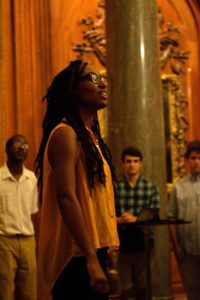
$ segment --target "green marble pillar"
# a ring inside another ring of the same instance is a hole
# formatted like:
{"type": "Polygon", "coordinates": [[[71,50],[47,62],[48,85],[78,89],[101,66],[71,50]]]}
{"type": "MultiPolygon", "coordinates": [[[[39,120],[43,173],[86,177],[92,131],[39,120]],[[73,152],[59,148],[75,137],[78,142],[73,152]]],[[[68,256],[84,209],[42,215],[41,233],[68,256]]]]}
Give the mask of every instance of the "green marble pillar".
{"type": "MultiPolygon", "coordinates": [[[[143,172],[145,176],[157,183],[160,189],[161,197],[161,207],[160,214],[162,218],[166,218],[166,172],[165,149],[164,127],[163,106],[161,94],[161,86],[159,60],[159,51],[157,35],[157,9],[155,0],[107,0],[106,6],[107,48],[107,60],[108,76],[110,91],[110,98],[108,118],[108,135],[109,145],[111,149],[114,163],[119,174],[120,166],[120,154],[122,149],[127,146],[133,145],[141,149],[144,155],[144,163],[143,172]]],[[[158,227],[155,232],[156,239],[155,256],[152,273],[155,284],[153,291],[153,296],[157,299],[172,299],[171,290],[168,231],[166,227],[158,227]]]]}

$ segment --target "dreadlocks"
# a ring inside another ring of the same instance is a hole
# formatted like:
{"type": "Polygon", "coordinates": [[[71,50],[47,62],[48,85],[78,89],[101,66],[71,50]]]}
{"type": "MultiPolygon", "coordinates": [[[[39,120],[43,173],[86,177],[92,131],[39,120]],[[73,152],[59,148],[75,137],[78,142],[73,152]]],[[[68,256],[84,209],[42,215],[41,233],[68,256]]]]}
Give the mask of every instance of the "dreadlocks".
{"type": "MultiPolygon", "coordinates": [[[[78,141],[80,142],[85,153],[86,159],[88,181],[90,189],[94,188],[96,178],[101,184],[105,184],[105,176],[102,159],[97,148],[94,144],[80,116],[77,104],[75,100],[75,94],[77,85],[80,77],[84,69],[87,64],[80,60],[76,60],[71,62],[69,66],[56,75],[43,99],[47,101],[47,107],[42,126],[43,130],[43,134],[38,154],[37,155],[35,165],[36,169],[36,173],[38,176],[38,181],[40,188],[42,185],[44,152],[50,133],[55,126],[65,119],[67,123],[73,128],[76,133],[78,141]]],[[[99,145],[103,155],[108,163],[112,172],[111,159],[111,155],[101,136],[98,119],[96,114],[93,122],[92,129],[93,132],[97,137],[99,141],[99,145]]]]}

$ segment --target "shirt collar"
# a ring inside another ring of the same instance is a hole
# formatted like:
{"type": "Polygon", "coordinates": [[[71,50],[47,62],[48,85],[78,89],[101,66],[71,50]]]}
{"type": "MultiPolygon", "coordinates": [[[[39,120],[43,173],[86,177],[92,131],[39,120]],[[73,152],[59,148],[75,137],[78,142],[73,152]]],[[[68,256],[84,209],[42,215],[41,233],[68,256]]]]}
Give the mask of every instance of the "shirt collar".
{"type": "Polygon", "coordinates": [[[188,176],[189,180],[193,181],[191,182],[200,181],[200,175],[196,176],[198,177],[193,177],[192,174],[189,174],[188,176]]]}
{"type": "MultiPolygon", "coordinates": [[[[10,171],[6,163],[5,162],[2,168],[2,178],[3,180],[10,179],[16,180],[10,171]]],[[[24,179],[25,178],[29,178],[29,173],[28,173],[26,168],[23,166],[22,174],[20,178],[20,181],[24,179]]]]}
{"type": "MultiPolygon", "coordinates": [[[[142,179],[143,178],[141,174],[140,174],[137,181],[135,186],[139,185],[138,184],[142,179]]],[[[130,186],[129,182],[128,182],[126,177],[124,176],[123,175],[123,180],[127,186],[128,184],[129,188],[130,186]]]]}

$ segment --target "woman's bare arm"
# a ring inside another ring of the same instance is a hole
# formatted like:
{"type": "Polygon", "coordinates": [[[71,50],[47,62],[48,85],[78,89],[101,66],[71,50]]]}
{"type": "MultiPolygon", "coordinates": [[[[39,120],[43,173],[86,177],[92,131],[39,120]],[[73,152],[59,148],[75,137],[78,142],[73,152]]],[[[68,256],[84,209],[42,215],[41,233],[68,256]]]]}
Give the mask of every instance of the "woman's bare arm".
{"type": "Polygon", "coordinates": [[[95,289],[101,292],[108,292],[108,285],[107,280],[99,264],[96,253],[96,250],[88,233],[79,202],[76,195],[76,177],[75,170],[78,148],[76,136],[73,129],[64,127],[57,130],[52,137],[49,144],[48,153],[49,160],[54,170],[55,174],[56,187],[58,204],[64,221],[70,232],[85,256],[87,261],[88,271],[91,277],[91,283],[95,289]]]}

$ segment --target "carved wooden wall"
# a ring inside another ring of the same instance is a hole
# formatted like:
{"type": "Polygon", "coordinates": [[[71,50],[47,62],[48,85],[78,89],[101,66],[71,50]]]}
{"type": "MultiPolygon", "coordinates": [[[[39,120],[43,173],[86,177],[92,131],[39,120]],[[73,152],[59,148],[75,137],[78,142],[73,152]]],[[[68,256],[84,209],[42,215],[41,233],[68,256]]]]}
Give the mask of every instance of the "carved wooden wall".
{"type": "MultiPolygon", "coordinates": [[[[72,49],[74,44],[81,42],[83,38],[82,33],[84,27],[77,24],[81,18],[96,14],[97,4],[100,0],[37,0],[28,0],[6,1],[0,0],[0,12],[1,14],[0,23],[0,97],[0,164],[4,159],[4,143],[9,136],[19,131],[28,137],[31,145],[30,154],[26,164],[32,168],[41,135],[41,123],[43,112],[43,108],[41,103],[41,99],[53,76],[71,60],[75,58],[76,54],[72,49]]],[[[187,70],[183,84],[185,88],[185,92],[189,102],[188,113],[188,118],[190,123],[190,127],[188,131],[188,139],[200,138],[200,125],[199,121],[200,109],[200,94],[199,90],[200,78],[200,55],[199,42],[200,14],[197,0],[158,0],[158,4],[161,6],[165,19],[169,22],[171,22],[181,29],[180,40],[182,49],[190,51],[189,59],[187,63],[187,70]]],[[[98,65],[98,60],[95,61],[95,56],[88,55],[88,58],[98,65]]]]}
{"type": "MultiPolygon", "coordinates": [[[[52,66],[52,70],[53,74],[57,73],[61,69],[67,65],[69,61],[75,59],[77,55],[72,49],[75,44],[83,41],[83,37],[82,32],[86,29],[79,24],[81,19],[88,16],[94,16],[96,13],[98,0],[71,0],[67,1],[59,0],[51,0],[51,7],[50,5],[51,13],[51,46],[52,66]]],[[[86,55],[85,57],[86,61],[88,59],[96,64],[95,58],[90,55],[86,55]]]]}
{"type": "Polygon", "coordinates": [[[30,143],[30,152],[27,164],[29,167],[33,167],[34,158],[40,136],[40,127],[42,111],[41,100],[48,76],[50,67],[49,64],[49,28],[48,17],[46,13],[48,10],[47,1],[36,1],[32,0],[28,1],[21,0],[15,1],[5,1],[1,0],[1,32],[2,52],[1,75],[1,96],[0,100],[1,104],[1,143],[0,162],[4,161],[4,145],[7,138],[16,133],[22,133],[27,137],[30,143]]]}
{"type": "MultiPolygon", "coordinates": [[[[177,27],[180,31],[178,37],[180,44],[180,48],[185,51],[189,51],[189,58],[186,62],[186,73],[182,77],[182,81],[183,89],[188,101],[187,117],[189,122],[189,128],[187,132],[187,140],[200,139],[200,124],[199,120],[200,110],[200,93],[199,89],[200,79],[200,7],[197,0],[190,0],[186,1],[182,0],[157,0],[158,5],[160,6],[164,17],[166,22],[170,23],[177,27]]],[[[168,69],[162,71],[167,74],[172,72],[168,69]]]]}
{"type": "Polygon", "coordinates": [[[0,0],[0,21],[0,82],[0,107],[1,111],[0,116],[0,164],[4,161],[5,157],[4,152],[4,147],[6,139],[16,133],[22,133],[27,137],[30,143],[30,151],[26,166],[33,168],[34,161],[41,135],[41,122],[44,108],[41,102],[41,100],[52,78],[59,70],[67,65],[77,55],[72,50],[73,44],[82,40],[82,33],[78,23],[81,18],[88,15],[94,15],[97,5],[95,0],[73,0],[69,1],[59,0],[28,0],[6,1],[0,0]]]}
{"type": "MultiPolygon", "coordinates": [[[[192,0],[185,1],[181,0],[157,0],[158,5],[160,6],[166,23],[170,23],[179,28],[180,32],[177,36],[180,43],[180,48],[185,51],[189,51],[189,58],[185,64],[186,73],[181,76],[182,80],[182,87],[188,102],[187,117],[189,124],[189,128],[186,135],[187,140],[200,139],[200,124],[199,120],[200,110],[200,92],[199,88],[200,80],[200,2],[198,5],[198,1],[192,0]]],[[[174,293],[181,293],[183,290],[174,253],[171,250],[172,281],[174,293]]],[[[167,77],[172,71],[169,65],[168,68],[164,69],[163,72],[167,77]]]]}

